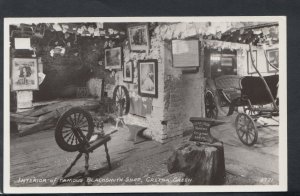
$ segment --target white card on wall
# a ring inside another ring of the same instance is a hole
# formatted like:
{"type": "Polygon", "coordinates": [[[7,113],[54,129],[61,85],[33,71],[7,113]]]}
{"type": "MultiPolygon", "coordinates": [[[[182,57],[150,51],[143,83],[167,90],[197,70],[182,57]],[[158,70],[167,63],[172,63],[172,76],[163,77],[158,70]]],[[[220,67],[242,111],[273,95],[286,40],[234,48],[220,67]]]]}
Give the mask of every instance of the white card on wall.
{"type": "Polygon", "coordinates": [[[200,58],[199,49],[199,41],[197,40],[173,40],[172,43],[173,64],[174,67],[184,68],[185,67],[198,67],[199,65],[200,58]]]}
{"type": "Polygon", "coordinates": [[[31,49],[31,45],[30,38],[15,38],[15,49],[31,49]]]}

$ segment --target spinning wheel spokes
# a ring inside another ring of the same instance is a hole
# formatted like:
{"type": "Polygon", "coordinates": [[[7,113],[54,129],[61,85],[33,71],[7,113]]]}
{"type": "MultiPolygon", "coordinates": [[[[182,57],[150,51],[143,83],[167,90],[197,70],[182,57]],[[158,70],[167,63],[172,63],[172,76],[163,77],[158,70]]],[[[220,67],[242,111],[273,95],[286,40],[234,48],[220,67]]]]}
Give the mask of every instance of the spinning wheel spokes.
{"type": "Polygon", "coordinates": [[[116,113],[120,116],[128,114],[129,110],[129,94],[128,90],[123,86],[119,85],[115,87],[113,94],[113,98],[115,110],[116,113]]]}
{"type": "Polygon", "coordinates": [[[83,145],[84,140],[85,141],[89,141],[90,138],[94,130],[93,120],[90,114],[86,111],[80,108],[71,108],[71,109],[64,113],[60,118],[57,124],[55,132],[55,138],[58,145],[64,150],[70,152],[72,152],[80,150],[82,144],[83,145]]]}
{"type": "Polygon", "coordinates": [[[256,127],[254,123],[254,122],[250,116],[244,113],[239,113],[236,118],[236,122],[235,123],[236,127],[236,131],[239,138],[245,145],[251,146],[255,144],[257,140],[258,135],[256,127]]]}

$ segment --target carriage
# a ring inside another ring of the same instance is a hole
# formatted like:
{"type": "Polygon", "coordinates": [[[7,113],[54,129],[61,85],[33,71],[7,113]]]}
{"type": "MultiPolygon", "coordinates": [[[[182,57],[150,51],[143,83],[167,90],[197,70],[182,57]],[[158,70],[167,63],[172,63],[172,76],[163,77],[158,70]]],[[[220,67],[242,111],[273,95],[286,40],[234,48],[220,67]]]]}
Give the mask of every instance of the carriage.
{"type": "MultiPolygon", "coordinates": [[[[242,143],[248,146],[252,146],[257,142],[258,136],[258,129],[263,127],[274,126],[266,124],[260,125],[257,122],[260,117],[268,118],[272,118],[279,115],[279,100],[277,97],[278,90],[279,76],[276,74],[268,76],[262,76],[256,67],[253,66],[258,74],[258,76],[249,76],[241,77],[234,75],[221,76],[213,81],[208,79],[205,95],[205,110],[207,118],[218,118],[218,114],[222,107],[227,107],[228,109],[227,116],[232,115],[234,111],[239,112],[235,120],[235,126],[237,134],[242,143]],[[242,107],[242,111],[238,110],[242,107]]],[[[275,69],[278,70],[278,68],[272,65],[267,58],[267,62],[275,69]]],[[[250,52],[253,65],[253,61],[251,47],[250,45],[250,52]]]]}

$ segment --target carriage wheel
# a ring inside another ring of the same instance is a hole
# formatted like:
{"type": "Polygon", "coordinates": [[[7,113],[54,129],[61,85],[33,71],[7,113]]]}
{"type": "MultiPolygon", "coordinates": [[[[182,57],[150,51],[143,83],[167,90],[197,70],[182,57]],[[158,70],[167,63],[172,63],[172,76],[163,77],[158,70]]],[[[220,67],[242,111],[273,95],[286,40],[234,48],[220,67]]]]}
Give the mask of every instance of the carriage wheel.
{"type": "Polygon", "coordinates": [[[214,100],[214,97],[212,93],[211,92],[207,92],[205,95],[205,109],[206,117],[208,118],[212,118],[217,119],[218,115],[218,110],[216,104],[214,100]]]}
{"type": "Polygon", "coordinates": [[[113,95],[113,99],[114,103],[115,113],[116,113],[120,116],[122,116],[128,114],[130,105],[129,94],[129,93],[126,87],[125,86],[117,85],[114,90],[113,95]]]}
{"type": "Polygon", "coordinates": [[[242,143],[248,146],[252,146],[253,145],[257,142],[258,134],[257,129],[254,123],[254,122],[250,116],[244,113],[239,113],[236,118],[235,125],[237,134],[242,143]]]}
{"type": "Polygon", "coordinates": [[[77,151],[81,149],[82,145],[79,140],[84,141],[89,141],[90,138],[94,130],[93,118],[92,117],[88,112],[80,108],[72,108],[66,112],[62,115],[58,121],[55,131],[55,139],[59,147],[64,150],[68,152],[72,152],[77,151]]]}

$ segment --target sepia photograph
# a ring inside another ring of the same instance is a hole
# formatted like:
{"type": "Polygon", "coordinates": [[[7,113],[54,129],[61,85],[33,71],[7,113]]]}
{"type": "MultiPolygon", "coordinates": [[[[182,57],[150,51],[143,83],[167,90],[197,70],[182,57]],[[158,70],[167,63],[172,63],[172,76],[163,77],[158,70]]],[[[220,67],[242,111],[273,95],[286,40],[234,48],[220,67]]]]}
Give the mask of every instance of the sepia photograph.
{"type": "Polygon", "coordinates": [[[105,68],[108,69],[121,69],[122,63],[122,57],[121,52],[122,54],[122,48],[120,47],[116,47],[118,48],[105,49],[105,68]]]}
{"type": "Polygon", "coordinates": [[[130,49],[133,51],[146,51],[146,53],[149,48],[149,38],[148,25],[147,24],[141,25],[128,27],[128,34],[130,46],[130,49]]]}
{"type": "Polygon", "coordinates": [[[124,64],[123,75],[123,81],[126,82],[132,83],[133,81],[134,76],[132,75],[134,74],[133,61],[129,61],[124,64]]]}
{"type": "Polygon", "coordinates": [[[9,193],[64,193],[183,192],[222,192],[287,191],[287,105],[286,16],[215,16],[211,17],[131,17],[25,18],[4,18],[4,120],[4,192],[9,193]],[[59,53],[54,52],[59,48],[59,53]]]}
{"type": "Polygon", "coordinates": [[[266,51],[267,55],[268,60],[269,58],[268,71],[271,72],[276,72],[278,70],[279,66],[279,52],[278,50],[280,49],[271,49],[273,50],[268,50],[266,51]]]}
{"type": "Polygon", "coordinates": [[[157,81],[157,64],[156,60],[141,60],[143,61],[138,61],[138,78],[139,84],[138,82],[139,92],[141,96],[151,96],[156,97],[157,95],[157,81]]]}

